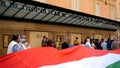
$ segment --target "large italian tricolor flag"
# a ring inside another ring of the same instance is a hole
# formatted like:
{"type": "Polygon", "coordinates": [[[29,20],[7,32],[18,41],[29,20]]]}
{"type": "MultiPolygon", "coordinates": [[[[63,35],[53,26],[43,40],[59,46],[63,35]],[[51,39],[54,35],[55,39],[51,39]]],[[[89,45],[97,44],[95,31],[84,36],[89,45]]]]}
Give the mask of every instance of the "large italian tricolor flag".
{"type": "Polygon", "coordinates": [[[107,51],[108,50],[97,50],[89,48],[79,45],[71,48],[69,48],[62,50],[58,50],[54,48],[50,47],[47,47],[33,48],[21,51],[7,55],[0,57],[0,68],[120,68],[120,49],[107,51]]]}

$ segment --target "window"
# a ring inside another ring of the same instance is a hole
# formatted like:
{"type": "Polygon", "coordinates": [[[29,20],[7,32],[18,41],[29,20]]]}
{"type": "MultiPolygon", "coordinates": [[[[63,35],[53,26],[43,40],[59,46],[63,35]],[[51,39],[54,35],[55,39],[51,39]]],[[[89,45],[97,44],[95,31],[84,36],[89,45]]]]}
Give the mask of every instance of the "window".
{"type": "Polygon", "coordinates": [[[95,15],[100,16],[100,6],[97,2],[96,4],[95,13],[95,15]]]}
{"type": "Polygon", "coordinates": [[[45,0],[35,0],[33,1],[43,2],[44,4],[45,0]]]}
{"type": "Polygon", "coordinates": [[[109,12],[111,12],[110,16],[111,14],[111,19],[114,19],[114,14],[115,16],[114,12],[114,8],[112,7],[111,6],[111,11],[109,12]]]}
{"type": "Polygon", "coordinates": [[[79,11],[79,8],[80,4],[79,6],[80,2],[79,0],[73,0],[71,1],[72,5],[71,3],[71,9],[74,10],[79,11]]]}

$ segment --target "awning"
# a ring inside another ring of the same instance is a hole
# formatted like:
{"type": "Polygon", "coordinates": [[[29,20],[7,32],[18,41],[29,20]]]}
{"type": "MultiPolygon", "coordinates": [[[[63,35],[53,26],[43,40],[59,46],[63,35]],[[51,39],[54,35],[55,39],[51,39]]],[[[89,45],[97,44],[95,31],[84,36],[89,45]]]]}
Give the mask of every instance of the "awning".
{"type": "Polygon", "coordinates": [[[0,19],[18,20],[21,21],[31,21],[37,23],[44,23],[53,24],[73,26],[89,28],[101,29],[110,30],[116,30],[120,28],[120,22],[113,20],[100,17],[84,13],[63,8],[51,5],[38,2],[37,2],[30,0],[24,0],[26,1],[20,0],[0,0],[0,19]]]}

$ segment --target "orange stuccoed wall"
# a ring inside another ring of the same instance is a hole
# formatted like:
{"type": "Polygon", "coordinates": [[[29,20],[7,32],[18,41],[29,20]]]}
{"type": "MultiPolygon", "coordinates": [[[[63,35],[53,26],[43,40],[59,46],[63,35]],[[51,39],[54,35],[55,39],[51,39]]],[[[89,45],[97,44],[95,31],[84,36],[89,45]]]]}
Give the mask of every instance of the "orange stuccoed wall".
{"type": "MultiPolygon", "coordinates": [[[[90,14],[95,15],[95,11],[96,3],[99,3],[100,7],[100,16],[105,18],[109,18],[110,20],[111,16],[111,8],[114,8],[114,16],[115,18],[113,19],[117,20],[117,16],[119,14],[116,14],[118,8],[116,8],[116,0],[106,0],[108,2],[105,2],[105,0],[83,0],[79,0],[79,11],[82,12],[90,14]]],[[[46,2],[45,3],[57,6],[64,8],[71,9],[72,3],[74,1],[70,0],[45,0],[46,2]]],[[[120,10],[120,0],[118,0],[118,6],[120,10]]],[[[118,9],[118,13],[120,13],[120,11],[118,9]]],[[[118,17],[120,17],[120,14],[119,15],[118,17]]]]}

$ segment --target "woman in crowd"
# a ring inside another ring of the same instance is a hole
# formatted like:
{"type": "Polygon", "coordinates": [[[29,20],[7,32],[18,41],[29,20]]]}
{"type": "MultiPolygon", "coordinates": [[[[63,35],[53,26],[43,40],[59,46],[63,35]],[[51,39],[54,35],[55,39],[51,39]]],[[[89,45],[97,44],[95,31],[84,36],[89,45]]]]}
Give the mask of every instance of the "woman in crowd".
{"type": "Polygon", "coordinates": [[[12,37],[12,41],[9,43],[7,53],[8,54],[22,50],[23,50],[23,47],[19,44],[20,40],[20,34],[14,34],[12,37]]]}

